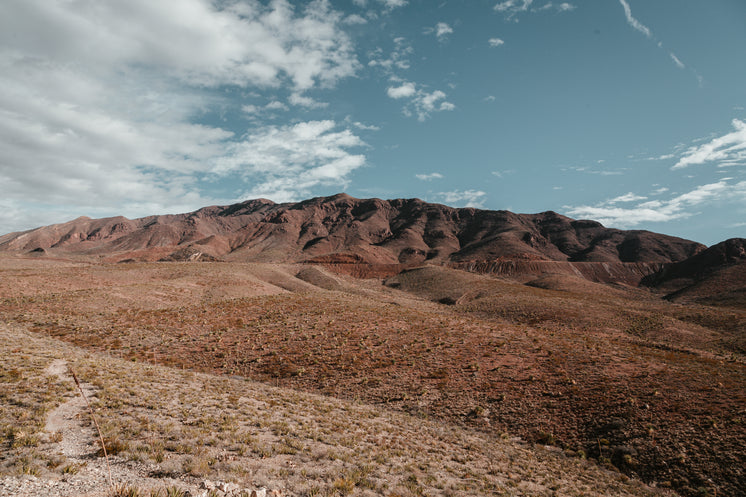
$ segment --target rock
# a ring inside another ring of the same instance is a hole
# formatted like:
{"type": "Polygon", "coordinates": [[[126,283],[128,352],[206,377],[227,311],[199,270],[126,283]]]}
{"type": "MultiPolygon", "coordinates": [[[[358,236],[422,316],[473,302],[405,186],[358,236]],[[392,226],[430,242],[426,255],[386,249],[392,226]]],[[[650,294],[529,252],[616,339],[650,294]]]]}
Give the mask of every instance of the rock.
{"type": "Polygon", "coordinates": [[[213,482],[209,480],[203,480],[205,481],[201,482],[200,487],[202,489],[212,490],[216,488],[216,484],[213,482]]]}
{"type": "Polygon", "coordinates": [[[267,489],[263,487],[260,488],[252,491],[250,497],[267,497],[267,489]]]}
{"type": "Polygon", "coordinates": [[[232,492],[239,489],[239,486],[234,483],[230,483],[222,482],[217,485],[219,490],[227,494],[228,493],[232,492]]]}

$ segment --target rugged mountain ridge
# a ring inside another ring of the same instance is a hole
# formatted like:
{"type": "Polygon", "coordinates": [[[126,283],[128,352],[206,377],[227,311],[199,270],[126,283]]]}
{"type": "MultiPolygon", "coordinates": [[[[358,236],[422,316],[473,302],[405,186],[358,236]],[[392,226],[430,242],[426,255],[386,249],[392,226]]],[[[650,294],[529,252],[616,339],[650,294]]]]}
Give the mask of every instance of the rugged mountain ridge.
{"type": "Polygon", "coordinates": [[[69,222],[0,236],[0,251],[84,257],[115,262],[125,260],[198,260],[202,259],[250,262],[297,262],[313,260],[378,264],[460,263],[474,261],[521,260],[540,261],[619,263],[668,263],[682,261],[704,250],[705,246],[695,242],[645,231],[626,231],[606,228],[596,221],[574,220],[551,211],[535,214],[517,214],[507,211],[493,211],[470,208],[455,208],[414,199],[357,199],[343,194],[297,202],[278,204],[260,198],[232,205],[207,207],[186,214],[153,216],[132,220],[122,217],[95,219],[82,217],[69,222]]]}

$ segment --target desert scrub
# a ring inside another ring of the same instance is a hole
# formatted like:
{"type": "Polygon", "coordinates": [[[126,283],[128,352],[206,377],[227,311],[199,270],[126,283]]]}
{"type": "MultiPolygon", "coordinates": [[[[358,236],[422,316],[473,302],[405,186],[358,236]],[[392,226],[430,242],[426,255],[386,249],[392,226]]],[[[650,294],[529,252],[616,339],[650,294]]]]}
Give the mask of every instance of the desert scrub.
{"type": "MultiPolygon", "coordinates": [[[[292,495],[386,495],[397,492],[403,495],[440,495],[452,488],[456,494],[473,495],[496,494],[495,489],[507,488],[512,481],[534,481],[530,495],[552,495],[549,478],[541,475],[573,474],[579,477],[551,483],[558,493],[575,494],[604,492],[615,495],[651,495],[644,489],[619,484],[592,467],[580,466],[580,461],[522,447],[503,439],[358,403],[292,391],[243,380],[224,378],[86,354],[71,348],[64,352],[78,375],[106,392],[94,404],[106,436],[128,448],[121,453],[147,457],[162,451],[164,457],[158,466],[164,473],[243,482],[269,488],[283,488],[292,495]],[[227,401],[229,395],[240,401],[227,401]]],[[[40,366],[51,362],[43,351],[59,347],[59,343],[25,336],[25,351],[37,346],[40,366]]],[[[41,456],[30,453],[33,457],[24,461],[27,471],[34,471],[41,456]]],[[[153,495],[148,491],[136,489],[140,496],[153,495]]],[[[39,447],[19,447],[32,452],[39,447]]],[[[0,354],[5,344],[0,339],[0,354]]]]}
{"type": "Polygon", "coordinates": [[[44,370],[53,361],[47,356],[41,356],[30,353],[22,343],[10,340],[0,335],[0,341],[4,341],[0,352],[3,358],[0,362],[0,450],[6,455],[0,459],[0,474],[22,473],[36,475],[43,474],[47,465],[39,460],[41,454],[36,450],[50,441],[56,440],[54,434],[47,434],[44,430],[48,413],[53,409],[66,400],[66,394],[71,390],[70,386],[62,383],[56,377],[47,375],[44,370]]]}

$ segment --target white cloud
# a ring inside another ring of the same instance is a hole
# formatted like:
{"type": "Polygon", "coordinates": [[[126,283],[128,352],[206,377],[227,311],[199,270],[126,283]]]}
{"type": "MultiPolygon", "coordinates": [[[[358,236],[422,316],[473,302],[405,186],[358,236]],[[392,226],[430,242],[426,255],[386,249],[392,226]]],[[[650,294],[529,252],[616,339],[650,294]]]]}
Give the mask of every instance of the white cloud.
{"type": "Polygon", "coordinates": [[[319,85],[330,86],[340,79],[352,75],[357,65],[352,45],[348,37],[336,27],[342,18],[323,1],[312,1],[299,16],[287,1],[279,0],[266,7],[256,2],[227,4],[222,9],[202,0],[131,0],[127,2],[98,2],[95,9],[82,2],[49,3],[43,0],[29,0],[24,2],[4,2],[0,24],[1,45],[10,51],[19,50],[25,57],[36,57],[45,61],[54,60],[57,65],[87,63],[91,67],[97,65],[105,70],[114,67],[156,68],[187,84],[217,86],[223,84],[277,86],[286,78],[300,91],[319,85]]]}
{"type": "Polygon", "coordinates": [[[733,119],[732,124],[735,131],[713,139],[706,143],[701,145],[689,148],[671,169],[682,169],[692,165],[703,164],[709,162],[719,162],[729,165],[741,165],[746,164],[746,123],[737,119],[733,119]]]}
{"type": "Polygon", "coordinates": [[[362,147],[366,144],[349,130],[336,131],[336,122],[327,120],[306,122],[285,126],[269,126],[249,134],[230,146],[226,155],[213,161],[213,172],[222,176],[237,174],[254,183],[253,187],[245,193],[246,197],[266,197],[276,201],[297,200],[309,194],[314,187],[334,185],[347,186],[350,173],[365,165],[365,155],[353,153],[349,150],[362,147]]]}
{"type": "Polygon", "coordinates": [[[391,74],[397,69],[402,70],[410,69],[410,62],[408,58],[414,51],[412,47],[407,43],[405,39],[401,37],[394,38],[394,49],[387,59],[383,57],[383,50],[378,48],[368,53],[369,58],[368,67],[381,67],[386,73],[391,74]]]}
{"type": "Polygon", "coordinates": [[[351,25],[361,25],[366,24],[369,22],[365,18],[357,14],[353,14],[344,18],[343,22],[346,24],[351,25]]]}
{"type": "Polygon", "coordinates": [[[404,107],[403,111],[406,116],[411,116],[416,115],[419,121],[425,121],[432,113],[446,111],[451,111],[455,109],[455,105],[445,100],[447,96],[443,91],[436,90],[431,93],[417,87],[416,83],[404,81],[400,86],[387,88],[387,94],[390,98],[397,99],[409,99],[408,103],[404,107]]]}
{"type": "Polygon", "coordinates": [[[665,154],[655,157],[648,157],[643,160],[649,161],[651,161],[668,160],[673,158],[676,156],[673,154],[665,154]]]}
{"type": "Polygon", "coordinates": [[[281,110],[285,111],[288,110],[288,106],[281,102],[276,100],[269,102],[265,107],[265,109],[272,110],[281,110]]]}
{"type": "Polygon", "coordinates": [[[392,9],[402,7],[407,5],[409,1],[405,0],[377,0],[381,3],[388,9],[392,9]]]}
{"type": "Polygon", "coordinates": [[[597,175],[606,176],[615,176],[624,174],[623,170],[596,169],[591,169],[584,167],[572,166],[574,167],[565,168],[562,170],[568,170],[580,173],[597,175]]]}
{"type": "Polygon", "coordinates": [[[420,180],[425,181],[430,181],[434,179],[441,179],[445,176],[439,173],[435,172],[434,173],[424,174],[416,174],[415,177],[420,180]]]}
{"type": "Polygon", "coordinates": [[[648,38],[652,38],[652,33],[650,29],[633,17],[630,6],[626,0],[619,0],[621,5],[623,6],[624,11],[627,22],[632,28],[638,31],[643,34],[648,38]]]}
{"type": "Polygon", "coordinates": [[[505,12],[509,13],[514,12],[522,12],[527,11],[533,2],[533,0],[506,0],[495,5],[494,10],[501,12],[505,12]]]}
{"type": "Polygon", "coordinates": [[[576,7],[569,3],[565,2],[558,4],[554,4],[553,2],[549,2],[540,7],[532,9],[533,12],[539,12],[549,10],[554,10],[558,12],[567,12],[575,9],[576,7]]]}
{"type": "Polygon", "coordinates": [[[429,117],[431,113],[445,111],[451,111],[455,109],[455,105],[445,100],[446,94],[440,90],[436,90],[430,93],[420,90],[412,101],[414,109],[419,121],[424,121],[429,117]]]}
{"type": "Polygon", "coordinates": [[[490,47],[498,47],[504,45],[505,41],[499,38],[490,38],[488,41],[490,47]]]}
{"type": "Polygon", "coordinates": [[[250,104],[244,105],[241,108],[244,113],[255,116],[259,116],[262,115],[263,111],[286,111],[290,108],[284,103],[277,100],[273,100],[263,106],[259,106],[254,104],[250,104]]]}
{"type": "Polygon", "coordinates": [[[456,190],[448,192],[438,192],[437,197],[443,200],[446,204],[461,207],[470,207],[483,208],[486,192],[475,190],[456,190]]]}
{"type": "Polygon", "coordinates": [[[488,102],[492,102],[496,101],[496,97],[493,95],[489,95],[483,99],[484,101],[488,102]]]}
{"type": "Polygon", "coordinates": [[[360,129],[364,131],[379,131],[381,128],[378,126],[374,125],[370,125],[355,121],[353,122],[349,117],[345,119],[345,121],[350,123],[356,128],[360,129]]]}
{"type": "Polygon", "coordinates": [[[437,38],[442,39],[448,35],[453,33],[453,29],[446,23],[442,22],[438,22],[435,28],[435,33],[437,38]]]}
{"type": "Polygon", "coordinates": [[[538,13],[548,11],[555,11],[559,13],[573,11],[576,7],[572,3],[564,2],[557,4],[550,2],[546,3],[540,7],[532,7],[534,4],[533,0],[507,0],[498,3],[494,6],[494,10],[503,14],[506,19],[517,22],[518,15],[525,12],[538,13]]]}
{"type": "Polygon", "coordinates": [[[320,102],[310,97],[308,97],[300,93],[292,93],[288,99],[288,101],[291,105],[303,107],[311,109],[324,108],[330,105],[326,102],[320,102]]]}
{"type": "MultiPolygon", "coordinates": [[[[406,6],[408,4],[408,0],[378,0],[378,3],[382,5],[385,12],[390,12],[394,9],[406,6]]],[[[353,0],[353,3],[357,6],[362,8],[366,8],[369,4],[368,0],[353,0]]]]}
{"type": "Polygon", "coordinates": [[[647,199],[647,197],[637,195],[631,192],[628,193],[609,200],[604,203],[607,204],[614,204],[622,202],[623,203],[633,202],[647,199]]]}
{"type": "Polygon", "coordinates": [[[389,87],[387,90],[387,94],[389,97],[394,99],[409,98],[413,96],[417,93],[416,86],[413,82],[406,82],[401,85],[397,87],[389,87]]]}
{"type": "MultiPolygon", "coordinates": [[[[226,87],[242,88],[243,94],[257,96],[253,89],[286,89],[300,96],[312,89],[331,87],[340,80],[354,75],[359,65],[350,39],[340,28],[342,17],[324,0],[315,0],[296,10],[285,0],[276,0],[265,6],[257,2],[209,2],[202,0],[140,0],[96,2],[95,9],[88,2],[51,2],[40,0],[0,2],[0,182],[4,187],[5,202],[21,206],[22,218],[32,223],[42,211],[137,215],[193,209],[216,201],[202,193],[212,164],[242,143],[231,131],[195,122],[207,109],[218,112],[229,105],[222,90],[226,87]]],[[[255,117],[264,109],[280,110],[284,104],[262,106],[247,103],[239,109],[255,117]]],[[[353,155],[338,160],[355,165],[360,159],[353,155]]]]}
{"type": "MultiPolygon", "coordinates": [[[[619,0],[623,8],[625,16],[627,22],[632,28],[646,36],[649,39],[655,40],[655,38],[651,30],[632,15],[631,8],[627,0],[619,0]]],[[[686,65],[671,51],[667,51],[670,58],[679,69],[686,69],[686,65]]],[[[693,71],[699,82],[700,86],[702,85],[703,79],[696,71],[693,71]]],[[[665,50],[661,41],[657,41],[658,48],[665,50]]]]}
{"type": "Polygon", "coordinates": [[[630,207],[619,207],[613,206],[613,202],[607,201],[597,206],[564,206],[568,215],[578,218],[593,219],[605,224],[625,228],[636,226],[642,223],[657,222],[665,222],[690,217],[697,214],[695,209],[699,206],[718,202],[735,201],[743,203],[746,198],[746,181],[730,184],[726,178],[718,182],[700,186],[689,192],[677,196],[665,201],[659,200],[650,201],[630,207]]]}
{"type": "Polygon", "coordinates": [[[681,69],[685,69],[686,67],[684,63],[673,53],[669,51],[669,54],[671,58],[674,62],[677,67],[681,69]]]}

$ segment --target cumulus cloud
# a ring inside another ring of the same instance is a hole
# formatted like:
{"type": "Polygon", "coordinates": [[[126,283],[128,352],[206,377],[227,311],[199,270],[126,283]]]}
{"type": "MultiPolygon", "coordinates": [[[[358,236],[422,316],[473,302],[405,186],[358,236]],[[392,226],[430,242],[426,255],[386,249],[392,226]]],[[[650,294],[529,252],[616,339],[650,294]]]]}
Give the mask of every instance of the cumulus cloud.
{"type": "Polygon", "coordinates": [[[435,172],[434,173],[424,174],[416,174],[415,177],[420,180],[425,181],[430,181],[434,179],[441,179],[445,176],[439,173],[435,172]]]}
{"type": "Polygon", "coordinates": [[[407,117],[416,116],[419,121],[426,121],[433,113],[452,110],[456,108],[454,104],[446,100],[447,95],[442,90],[427,91],[424,86],[400,77],[398,73],[410,68],[408,57],[413,53],[413,49],[404,38],[398,37],[393,40],[395,48],[388,58],[384,58],[382,49],[378,48],[369,53],[370,60],[368,64],[371,67],[378,67],[387,75],[392,84],[386,90],[387,96],[393,99],[407,101],[402,111],[407,117]]]}
{"type": "Polygon", "coordinates": [[[330,105],[326,102],[321,102],[300,93],[292,93],[288,99],[288,101],[291,105],[303,107],[311,109],[324,108],[330,105]]]}
{"type": "Polygon", "coordinates": [[[443,192],[438,192],[437,197],[445,203],[449,205],[460,207],[468,207],[483,208],[486,192],[477,190],[453,190],[455,191],[443,192]]]}
{"type": "Polygon", "coordinates": [[[230,3],[219,9],[214,4],[198,0],[163,0],[158,2],[132,0],[125,3],[110,1],[99,2],[94,10],[80,2],[51,3],[40,0],[29,0],[24,2],[6,2],[3,6],[1,37],[5,49],[19,49],[23,55],[63,64],[84,62],[99,65],[104,69],[120,65],[156,68],[188,84],[215,86],[223,84],[277,86],[286,78],[298,89],[303,90],[319,85],[328,86],[354,73],[357,64],[351,42],[337,26],[342,16],[332,11],[326,1],[312,1],[299,16],[287,1],[279,0],[264,8],[259,2],[230,3]]]}
{"type": "Polygon", "coordinates": [[[432,113],[446,111],[451,111],[455,109],[455,105],[446,100],[447,95],[443,92],[439,90],[428,92],[420,88],[419,89],[415,83],[406,81],[397,86],[387,88],[387,94],[390,98],[397,99],[407,99],[408,101],[402,112],[407,116],[411,116],[416,115],[418,120],[422,122],[429,118],[432,113]]]}
{"type": "MultiPolygon", "coordinates": [[[[202,0],[140,0],[96,2],[95,9],[85,2],[49,2],[42,0],[25,0],[0,3],[0,180],[5,188],[6,202],[28,202],[34,205],[74,206],[87,212],[142,214],[198,207],[214,200],[205,198],[202,182],[214,163],[228,151],[239,149],[243,138],[218,126],[198,123],[207,109],[219,111],[228,105],[223,89],[230,86],[252,95],[254,90],[287,89],[295,105],[324,105],[304,95],[311,90],[331,87],[343,79],[354,75],[359,66],[351,40],[340,28],[344,18],[325,0],[315,0],[296,10],[286,0],[276,0],[266,6],[258,2],[209,2],[202,0]]],[[[282,110],[284,104],[261,105],[255,102],[238,108],[254,119],[262,110],[282,110]]],[[[339,158],[339,164],[358,164],[360,157],[339,158]]],[[[262,134],[261,127],[247,136],[262,134]]]]}
{"type": "Polygon", "coordinates": [[[387,94],[389,97],[394,99],[409,98],[413,96],[417,93],[416,86],[413,82],[405,82],[399,86],[395,87],[389,87],[387,90],[387,94]]]}
{"type": "Polygon", "coordinates": [[[434,33],[439,40],[445,39],[448,35],[453,33],[453,29],[445,22],[438,22],[434,28],[427,28],[425,31],[426,34],[434,33]]]}
{"type": "Polygon", "coordinates": [[[253,104],[246,104],[241,107],[243,112],[250,115],[259,115],[266,111],[286,111],[290,108],[284,103],[277,100],[273,100],[266,104],[267,105],[260,106],[253,104]]]}
{"type": "Polygon", "coordinates": [[[713,139],[708,142],[701,145],[692,147],[688,149],[671,169],[682,169],[692,165],[704,164],[710,162],[718,162],[720,166],[727,166],[742,165],[746,164],[746,123],[737,119],[733,119],[732,124],[734,131],[713,139]]]}
{"type": "Polygon", "coordinates": [[[697,214],[696,210],[698,206],[720,202],[738,201],[742,203],[746,197],[746,181],[735,183],[729,183],[727,178],[717,182],[700,186],[689,192],[674,197],[668,200],[654,200],[627,207],[614,206],[614,202],[608,201],[596,206],[564,206],[568,215],[578,218],[593,219],[605,224],[622,228],[634,227],[642,223],[655,222],[666,222],[690,217],[697,214]]]}
{"type": "Polygon", "coordinates": [[[388,74],[392,74],[396,70],[405,70],[410,68],[410,62],[408,58],[414,51],[412,47],[407,42],[403,37],[398,37],[394,39],[394,48],[388,57],[384,57],[382,48],[378,48],[368,53],[369,59],[368,66],[381,68],[388,74]]]}
{"type": "Polygon", "coordinates": [[[488,41],[490,47],[498,47],[504,45],[505,41],[499,38],[490,38],[488,41]]]}
{"type": "Polygon", "coordinates": [[[237,174],[255,185],[243,195],[250,197],[266,197],[276,201],[297,200],[308,195],[315,186],[347,186],[352,172],[366,164],[365,155],[350,151],[356,148],[364,147],[365,143],[348,129],[338,130],[338,126],[333,120],[303,122],[285,126],[269,126],[248,134],[239,142],[231,143],[227,154],[214,160],[212,172],[222,176],[237,174]]]}

